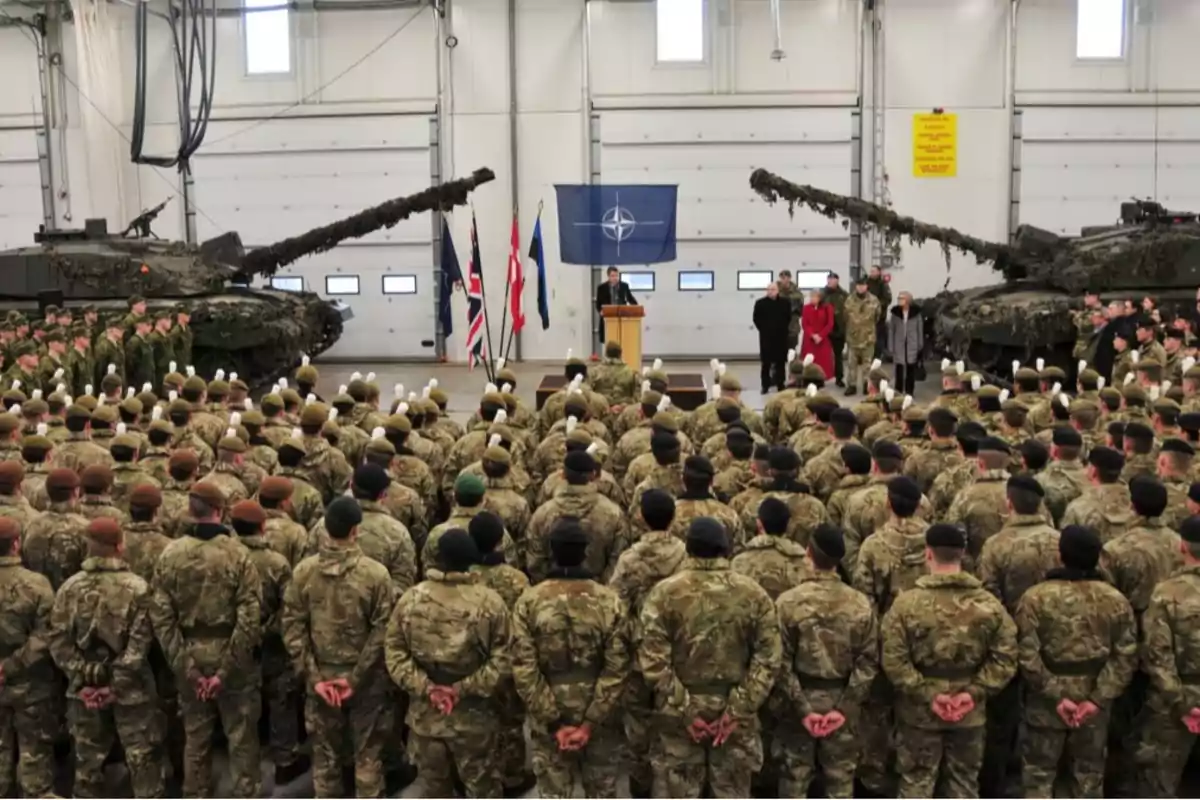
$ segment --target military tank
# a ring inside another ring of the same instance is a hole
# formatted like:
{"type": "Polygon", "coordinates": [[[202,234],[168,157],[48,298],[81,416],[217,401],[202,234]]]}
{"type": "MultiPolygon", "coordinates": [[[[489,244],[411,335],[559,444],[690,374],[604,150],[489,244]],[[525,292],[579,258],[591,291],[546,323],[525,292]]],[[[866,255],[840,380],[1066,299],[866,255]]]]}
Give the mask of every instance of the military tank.
{"type": "Polygon", "coordinates": [[[257,277],[270,278],[278,269],[308,255],[328,251],[344,241],[392,227],[411,215],[465,204],[471,191],[495,178],[491,170],[482,167],[469,176],[387,201],[338,221],[246,253],[238,234],[231,231],[197,245],[159,239],[151,233],[151,224],[166,202],[140,215],[121,233],[110,232],[104,219],[88,219],[83,229],[37,232],[32,246],[0,252],[0,315],[12,308],[34,316],[48,303],[68,307],[93,304],[103,316],[127,313],[127,299],[136,294],[146,298],[149,311],[180,305],[189,310],[194,334],[193,363],[200,375],[211,375],[218,369],[236,373],[261,386],[288,372],[306,354],[314,357],[334,345],[353,310],[341,301],[326,301],[314,293],[255,288],[249,284],[257,277]]]}
{"type": "Polygon", "coordinates": [[[945,256],[947,275],[943,290],[934,297],[919,300],[935,350],[997,376],[1009,375],[1014,358],[1024,363],[1038,356],[1067,369],[1077,334],[1070,311],[1081,308],[1084,292],[1096,292],[1104,301],[1150,297],[1166,315],[1194,315],[1200,283],[1200,221],[1196,213],[1169,211],[1156,202],[1135,199],[1120,205],[1118,222],[1084,228],[1078,236],[1065,237],[1028,224],[1019,225],[1012,244],[990,242],[950,228],[925,223],[864,200],[790,182],[766,170],[758,168],[750,177],[751,188],[768,202],[786,201],[792,214],[797,204],[830,218],[858,223],[864,231],[876,231],[892,246],[905,239],[914,244],[937,243],[945,256]],[[991,265],[1004,279],[1001,283],[951,291],[950,257],[953,250],[974,257],[978,263],[991,265]]]}

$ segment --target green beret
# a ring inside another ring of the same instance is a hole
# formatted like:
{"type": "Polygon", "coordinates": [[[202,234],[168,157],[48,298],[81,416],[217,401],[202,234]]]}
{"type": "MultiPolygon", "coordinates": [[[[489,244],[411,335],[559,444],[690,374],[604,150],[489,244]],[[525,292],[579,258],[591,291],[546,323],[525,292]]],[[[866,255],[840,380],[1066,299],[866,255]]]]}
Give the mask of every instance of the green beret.
{"type": "Polygon", "coordinates": [[[309,384],[315,384],[319,377],[318,371],[311,365],[306,365],[296,369],[295,376],[296,381],[309,384]]]}
{"type": "Polygon", "coordinates": [[[486,488],[482,480],[475,475],[467,473],[461,473],[455,481],[454,486],[454,494],[469,498],[476,498],[481,497],[486,493],[486,488]]]}
{"type": "Polygon", "coordinates": [[[85,419],[90,420],[92,415],[90,410],[80,403],[74,403],[66,410],[66,419],[85,419]]]}
{"type": "Polygon", "coordinates": [[[302,426],[306,426],[313,427],[324,424],[329,418],[329,408],[322,403],[313,403],[305,406],[300,417],[300,422],[302,426]]]}

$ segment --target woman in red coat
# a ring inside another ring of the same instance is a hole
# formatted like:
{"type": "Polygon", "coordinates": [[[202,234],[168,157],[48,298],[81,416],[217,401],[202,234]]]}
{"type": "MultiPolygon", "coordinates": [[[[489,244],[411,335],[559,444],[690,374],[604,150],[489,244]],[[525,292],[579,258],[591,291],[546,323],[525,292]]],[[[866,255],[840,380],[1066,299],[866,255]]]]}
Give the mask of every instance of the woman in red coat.
{"type": "Polygon", "coordinates": [[[808,301],[803,308],[801,316],[801,346],[800,355],[802,359],[809,354],[813,355],[814,363],[822,369],[827,377],[834,375],[833,353],[829,337],[834,325],[834,310],[831,305],[823,302],[819,291],[813,289],[808,296],[808,301]]]}

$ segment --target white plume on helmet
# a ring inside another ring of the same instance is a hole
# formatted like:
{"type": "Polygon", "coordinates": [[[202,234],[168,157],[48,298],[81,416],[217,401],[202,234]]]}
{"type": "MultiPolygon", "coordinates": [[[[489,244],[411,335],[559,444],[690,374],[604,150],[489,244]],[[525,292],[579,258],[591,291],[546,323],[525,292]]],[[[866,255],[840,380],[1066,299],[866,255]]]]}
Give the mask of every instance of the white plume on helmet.
{"type": "Polygon", "coordinates": [[[406,415],[409,409],[409,404],[406,402],[400,402],[397,407],[396,412],[397,414],[406,415]]]}
{"type": "Polygon", "coordinates": [[[135,387],[131,386],[127,388],[126,394],[126,398],[130,398],[134,397],[135,393],[135,387]]]}
{"type": "Polygon", "coordinates": [[[313,393],[310,392],[305,399],[306,404],[312,404],[317,402],[317,396],[313,393]]]}
{"type": "Polygon", "coordinates": [[[107,364],[106,375],[113,375],[116,371],[116,365],[112,363],[107,364]]]}
{"type": "Polygon", "coordinates": [[[594,455],[598,451],[599,447],[598,443],[593,441],[592,443],[588,445],[585,451],[590,455],[594,455]]]}
{"type": "Polygon", "coordinates": [[[371,440],[377,440],[385,438],[385,429],[381,426],[377,426],[372,429],[371,434],[371,440]]]}
{"type": "Polygon", "coordinates": [[[337,419],[339,413],[336,407],[331,406],[328,411],[327,418],[329,421],[333,421],[337,419]]]}
{"type": "Polygon", "coordinates": [[[661,399],[657,405],[657,411],[662,412],[667,410],[671,405],[671,401],[669,395],[663,395],[661,399]]]}
{"type": "Polygon", "coordinates": [[[1123,381],[1123,385],[1128,385],[1134,381],[1135,377],[1134,372],[1130,372],[1125,375],[1123,381]]]}
{"type": "Polygon", "coordinates": [[[48,432],[48,423],[42,422],[37,424],[36,429],[37,435],[42,436],[46,436],[48,432]]]}
{"type": "Polygon", "coordinates": [[[569,436],[576,428],[578,424],[578,418],[572,415],[568,417],[565,424],[566,432],[569,436]]]}
{"type": "Polygon", "coordinates": [[[803,366],[808,366],[814,364],[814,354],[810,353],[805,355],[802,362],[803,366]]]}
{"type": "Polygon", "coordinates": [[[395,383],[393,389],[393,398],[400,398],[404,396],[404,385],[401,383],[395,383]]]}
{"type": "Polygon", "coordinates": [[[409,391],[408,395],[407,400],[410,405],[418,399],[418,395],[414,392],[409,391]]]}
{"type": "Polygon", "coordinates": [[[226,376],[226,373],[224,369],[217,369],[214,376],[214,380],[219,381],[224,380],[226,376]]]}
{"type": "Polygon", "coordinates": [[[236,427],[240,425],[241,421],[241,414],[238,412],[234,412],[230,414],[229,423],[231,427],[236,427]]]}
{"type": "Polygon", "coordinates": [[[105,405],[106,401],[106,396],[102,394],[97,397],[97,406],[105,405]]]}
{"type": "Polygon", "coordinates": [[[94,385],[90,384],[85,385],[85,390],[84,395],[91,395],[93,392],[93,386],[94,385]]]}
{"type": "Polygon", "coordinates": [[[67,388],[65,384],[60,382],[56,385],[55,389],[55,393],[61,394],[65,392],[67,388]]]}
{"type": "Polygon", "coordinates": [[[724,377],[727,372],[728,366],[723,362],[719,364],[718,370],[720,377],[724,377]]]}
{"type": "Polygon", "coordinates": [[[650,372],[650,367],[648,366],[643,366],[641,372],[642,375],[645,376],[650,372]]]}
{"type": "Polygon", "coordinates": [[[1098,390],[1103,389],[1106,384],[1106,380],[1103,375],[1098,378],[1097,384],[1098,390]]]}
{"type": "Polygon", "coordinates": [[[173,402],[177,400],[179,396],[177,390],[170,390],[168,393],[168,401],[173,402]]]}
{"type": "Polygon", "coordinates": [[[423,387],[422,394],[422,399],[428,399],[431,395],[432,387],[428,386],[423,387]]]}
{"type": "Polygon", "coordinates": [[[56,381],[61,379],[65,373],[64,369],[60,367],[60,368],[56,369],[53,375],[52,379],[56,381]]]}
{"type": "Polygon", "coordinates": [[[1060,393],[1058,397],[1060,404],[1065,408],[1069,410],[1070,406],[1070,399],[1066,393],[1060,393]]]}
{"type": "Polygon", "coordinates": [[[143,383],[141,391],[147,393],[152,391],[152,386],[150,382],[143,383]]]}
{"type": "Polygon", "coordinates": [[[876,370],[882,367],[882,360],[877,358],[872,361],[870,366],[870,370],[876,370]]]}
{"type": "Polygon", "coordinates": [[[1008,389],[1002,389],[999,395],[999,402],[1002,404],[1006,402],[1009,398],[1011,393],[1008,389]]]}
{"type": "Polygon", "coordinates": [[[340,384],[338,388],[337,394],[342,395],[346,394],[348,390],[348,386],[345,384],[340,384]]]}
{"type": "Polygon", "coordinates": [[[505,382],[501,388],[501,392],[507,394],[512,392],[513,388],[511,383],[505,382]]]}
{"type": "Polygon", "coordinates": [[[884,387],[883,392],[886,402],[890,403],[894,400],[895,394],[895,390],[890,387],[884,387]]]}
{"type": "Polygon", "coordinates": [[[948,370],[951,364],[950,358],[943,358],[941,362],[941,369],[943,372],[948,370]]]}
{"type": "Polygon", "coordinates": [[[656,372],[663,368],[663,360],[660,358],[655,358],[653,362],[653,368],[656,372]]]}
{"type": "Polygon", "coordinates": [[[496,447],[501,444],[502,438],[499,434],[492,434],[489,438],[488,447],[496,447]]]}
{"type": "Polygon", "coordinates": [[[796,357],[796,350],[794,348],[787,350],[787,359],[788,363],[794,361],[796,357]]]}
{"type": "Polygon", "coordinates": [[[1021,367],[1020,362],[1017,358],[1012,361],[1012,369],[1014,377],[1021,367]]]}
{"type": "Polygon", "coordinates": [[[41,389],[34,389],[31,395],[31,399],[40,399],[43,397],[43,393],[41,389]]]}
{"type": "Polygon", "coordinates": [[[906,410],[913,404],[914,400],[912,396],[906,394],[902,402],[902,410],[906,410]]]}
{"type": "Polygon", "coordinates": [[[1062,389],[1062,386],[1060,382],[1055,382],[1052,387],[1051,391],[1051,395],[1056,395],[1060,393],[1062,389]]]}
{"type": "Polygon", "coordinates": [[[155,405],[151,412],[151,417],[152,421],[157,421],[161,419],[163,412],[163,407],[155,405]]]}
{"type": "Polygon", "coordinates": [[[1035,364],[1036,369],[1039,373],[1043,371],[1045,367],[1045,359],[1040,357],[1036,359],[1035,364]]]}
{"type": "Polygon", "coordinates": [[[980,375],[976,374],[971,377],[971,383],[972,391],[978,391],[981,387],[982,383],[982,379],[980,375]]]}
{"type": "Polygon", "coordinates": [[[806,389],[806,394],[808,397],[812,397],[816,396],[817,392],[817,387],[813,384],[809,384],[806,389]]]}
{"type": "Polygon", "coordinates": [[[495,363],[496,369],[503,369],[506,363],[506,359],[502,357],[495,358],[495,363]]]}
{"type": "Polygon", "coordinates": [[[1077,372],[1081,373],[1088,368],[1088,363],[1086,359],[1079,359],[1077,366],[1077,372]]]}
{"type": "MultiPolygon", "coordinates": [[[[186,377],[190,378],[195,376],[196,372],[194,366],[190,365],[185,366],[186,377]]],[[[283,384],[286,389],[286,384],[283,383],[284,379],[281,379],[281,384],[283,384]]]]}
{"type": "Polygon", "coordinates": [[[177,365],[176,361],[170,361],[168,367],[168,372],[173,373],[177,371],[177,365]]]}
{"type": "Polygon", "coordinates": [[[1138,364],[1140,357],[1140,353],[1136,349],[1129,351],[1132,364],[1138,364]]]}
{"type": "Polygon", "coordinates": [[[254,404],[251,398],[247,397],[243,402],[243,406],[246,411],[250,411],[254,409],[254,404]]]}
{"type": "Polygon", "coordinates": [[[356,381],[362,379],[362,375],[360,372],[356,371],[350,375],[350,381],[356,381]]]}
{"type": "Polygon", "coordinates": [[[304,354],[301,358],[301,365],[306,367],[310,365],[311,361],[310,356],[304,354]]]}
{"type": "Polygon", "coordinates": [[[497,411],[493,421],[494,424],[503,424],[507,421],[508,417],[507,411],[505,409],[501,409],[497,411]]]}
{"type": "Polygon", "coordinates": [[[127,425],[123,422],[119,422],[116,427],[116,436],[124,435],[127,431],[127,425]]]}

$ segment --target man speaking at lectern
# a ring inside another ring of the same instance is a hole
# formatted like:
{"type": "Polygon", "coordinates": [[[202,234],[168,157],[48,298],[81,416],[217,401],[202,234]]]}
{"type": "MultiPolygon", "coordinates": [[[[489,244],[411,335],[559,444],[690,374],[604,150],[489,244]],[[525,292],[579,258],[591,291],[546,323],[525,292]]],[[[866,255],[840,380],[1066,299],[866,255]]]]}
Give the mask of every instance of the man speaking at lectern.
{"type": "MultiPolygon", "coordinates": [[[[636,305],[637,301],[632,294],[629,285],[625,282],[620,280],[620,271],[615,267],[609,267],[607,271],[607,281],[600,284],[597,289],[595,301],[597,313],[601,312],[603,305],[636,305]]],[[[602,353],[606,343],[604,318],[601,316],[599,320],[599,328],[600,352],[602,353]]]]}

